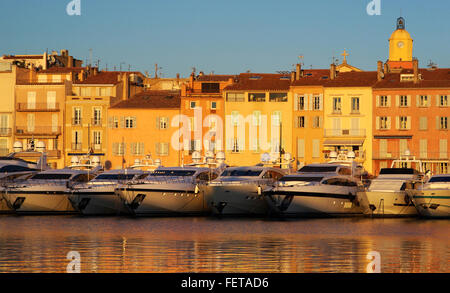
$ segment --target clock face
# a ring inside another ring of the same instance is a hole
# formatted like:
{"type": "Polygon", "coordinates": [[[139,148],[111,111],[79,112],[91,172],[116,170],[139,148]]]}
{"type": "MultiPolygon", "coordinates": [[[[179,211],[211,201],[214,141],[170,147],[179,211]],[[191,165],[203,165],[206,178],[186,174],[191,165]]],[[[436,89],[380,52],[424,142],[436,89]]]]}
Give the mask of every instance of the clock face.
{"type": "Polygon", "coordinates": [[[403,48],[404,47],[404,43],[401,41],[400,40],[397,44],[397,45],[399,48],[403,48]]]}

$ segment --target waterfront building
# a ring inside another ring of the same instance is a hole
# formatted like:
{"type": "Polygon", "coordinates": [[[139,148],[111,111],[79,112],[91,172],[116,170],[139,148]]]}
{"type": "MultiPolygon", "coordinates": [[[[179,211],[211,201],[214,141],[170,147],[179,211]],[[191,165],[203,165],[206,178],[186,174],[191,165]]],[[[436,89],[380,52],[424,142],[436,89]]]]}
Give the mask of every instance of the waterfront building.
{"type": "MultiPolygon", "coordinates": [[[[107,112],[108,122],[107,136],[106,141],[108,142],[106,151],[105,166],[114,169],[127,167],[133,165],[136,159],[141,160],[150,155],[153,160],[160,159],[163,166],[178,166],[181,159],[181,152],[177,150],[178,146],[172,144],[172,139],[179,127],[171,127],[171,123],[175,116],[179,115],[181,110],[180,105],[180,91],[143,91],[126,100],[121,101],[108,108],[107,112]]],[[[177,138],[175,142],[180,142],[177,138]]]]}

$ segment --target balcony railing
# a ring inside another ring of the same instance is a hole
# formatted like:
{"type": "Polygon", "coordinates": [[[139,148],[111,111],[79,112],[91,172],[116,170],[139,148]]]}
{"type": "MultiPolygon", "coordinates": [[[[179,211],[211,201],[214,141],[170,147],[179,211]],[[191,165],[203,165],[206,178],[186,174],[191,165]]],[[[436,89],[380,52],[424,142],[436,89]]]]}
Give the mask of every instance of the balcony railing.
{"type": "Polygon", "coordinates": [[[17,103],[16,110],[19,112],[56,112],[60,111],[59,104],[60,103],[17,103]]]}
{"type": "Polygon", "coordinates": [[[102,150],[102,144],[92,144],[91,147],[91,149],[95,151],[102,150]]]}
{"type": "Polygon", "coordinates": [[[0,156],[5,156],[9,154],[10,153],[8,148],[0,148],[0,156]]]}
{"type": "Polygon", "coordinates": [[[11,136],[12,132],[12,129],[10,128],[0,128],[0,136],[11,136]]]}
{"type": "Polygon", "coordinates": [[[44,135],[51,136],[60,135],[61,133],[61,127],[59,126],[37,126],[33,127],[23,126],[17,126],[15,129],[15,134],[18,135],[44,135]]]}
{"type": "MultiPolygon", "coordinates": [[[[417,159],[425,161],[431,160],[438,161],[442,160],[447,161],[450,159],[450,153],[444,152],[427,152],[411,151],[410,154],[417,159]]],[[[391,160],[398,159],[405,156],[404,152],[395,151],[383,152],[378,151],[374,151],[373,154],[373,159],[378,160],[391,160]]]]}
{"type": "Polygon", "coordinates": [[[366,130],[364,129],[324,129],[324,136],[327,137],[365,137],[366,135],[366,130]]]}

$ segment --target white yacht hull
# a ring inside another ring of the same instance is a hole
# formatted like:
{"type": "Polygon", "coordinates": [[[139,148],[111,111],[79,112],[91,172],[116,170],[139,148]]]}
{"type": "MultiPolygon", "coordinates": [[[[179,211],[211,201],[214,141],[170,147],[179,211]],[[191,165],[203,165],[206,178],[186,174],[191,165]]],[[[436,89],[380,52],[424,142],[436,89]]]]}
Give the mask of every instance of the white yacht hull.
{"type": "Polygon", "coordinates": [[[281,216],[296,217],[347,216],[358,215],[362,214],[361,208],[355,198],[355,191],[345,187],[335,186],[332,189],[328,186],[315,186],[303,186],[299,189],[288,187],[278,187],[272,190],[265,192],[265,197],[271,208],[272,212],[281,216]]]}
{"type": "Polygon", "coordinates": [[[409,199],[405,191],[400,191],[396,192],[382,191],[363,191],[357,193],[357,198],[362,208],[363,213],[368,216],[385,217],[413,217],[418,215],[417,211],[413,204],[409,199]]]}
{"type": "Polygon", "coordinates": [[[130,214],[129,209],[124,205],[122,200],[115,192],[113,187],[106,188],[102,187],[100,188],[95,188],[95,190],[85,189],[87,190],[78,190],[72,193],[69,198],[74,208],[80,211],[84,215],[109,215],[130,214]]]}
{"type": "Polygon", "coordinates": [[[421,216],[429,218],[450,218],[450,189],[431,189],[429,190],[407,190],[407,192],[415,206],[415,207],[420,215],[421,216]]]}
{"type": "Polygon", "coordinates": [[[210,209],[205,200],[204,193],[199,190],[196,194],[195,187],[191,184],[176,184],[172,183],[168,184],[148,184],[129,185],[126,188],[122,187],[116,189],[116,192],[130,212],[137,216],[179,215],[201,215],[210,213],[210,209]]]}
{"type": "Polygon", "coordinates": [[[209,185],[205,186],[205,192],[209,202],[208,202],[211,207],[212,213],[216,215],[248,215],[263,216],[269,214],[269,207],[262,194],[258,194],[258,186],[251,184],[242,184],[231,185],[225,184],[223,185],[209,185]]]}
{"type": "Polygon", "coordinates": [[[23,189],[22,190],[8,191],[5,195],[9,205],[19,214],[72,214],[77,213],[69,200],[67,191],[50,191],[38,190],[40,191],[23,189]]]}

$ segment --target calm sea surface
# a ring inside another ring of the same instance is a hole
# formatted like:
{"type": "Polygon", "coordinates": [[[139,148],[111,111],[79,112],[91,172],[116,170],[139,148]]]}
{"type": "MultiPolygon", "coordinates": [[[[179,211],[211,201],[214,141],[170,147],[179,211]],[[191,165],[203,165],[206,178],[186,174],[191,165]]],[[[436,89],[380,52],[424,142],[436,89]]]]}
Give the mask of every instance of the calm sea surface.
{"type": "Polygon", "coordinates": [[[450,220],[390,219],[350,218],[281,220],[263,219],[170,218],[85,217],[73,216],[22,216],[2,215],[0,219],[0,272],[65,272],[69,261],[66,257],[69,251],[78,251],[81,257],[81,272],[166,272],[365,272],[369,261],[366,257],[370,251],[378,251],[381,256],[381,272],[450,272],[449,262],[450,252],[450,220]]]}

